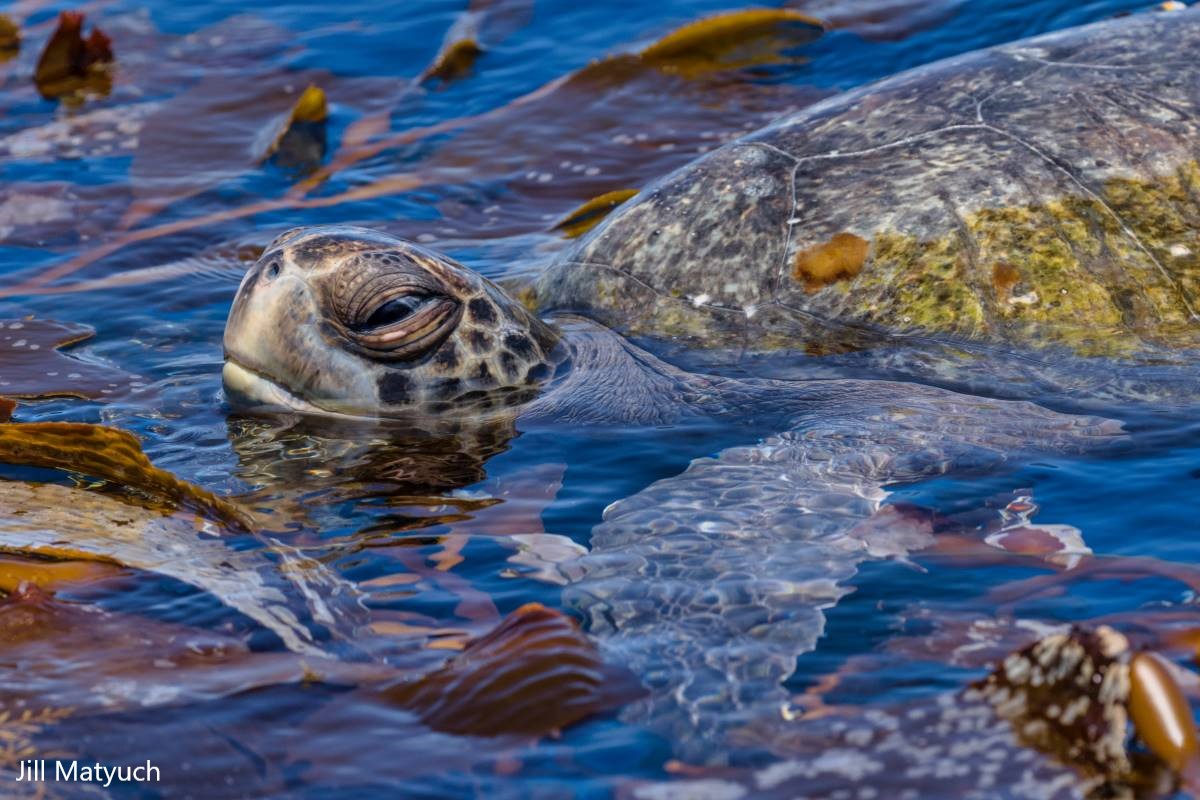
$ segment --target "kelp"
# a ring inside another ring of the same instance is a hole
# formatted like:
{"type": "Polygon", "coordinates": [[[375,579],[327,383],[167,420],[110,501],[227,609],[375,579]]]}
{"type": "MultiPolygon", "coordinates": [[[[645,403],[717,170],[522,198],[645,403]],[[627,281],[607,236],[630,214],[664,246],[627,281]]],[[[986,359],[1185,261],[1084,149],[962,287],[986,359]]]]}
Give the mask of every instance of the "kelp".
{"type": "Polygon", "coordinates": [[[1048,636],[1008,657],[989,677],[976,685],[1002,716],[1013,722],[1020,741],[1113,782],[1140,783],[1134,772],[1136,756],[1129,748],[1130,727],[1139,740],[1195,794],[1200,787],[1200,753],[1193,715],[1175,676],[1175,668],[1155,651],[1131,652],[1127,638],[1105,625],[1091,630],[1076,628],[1069,633],[1048,636]]]}
{"type": "Polygon", "coordinates": [[[524,23],[532,12],[532,3],[528,0],[472,0],[466,12],[459,16],[447,32],[437,53],[418,79],[418,83],[438,82],[444,84],[463,78],[468,74],[478,58],[485,52],[488,45],[505,37],[514,27],[524,23]]]}
{"type": "MultiPolygon", "coordinates": [[[[82,291],[98,291],[120,287],[137,286],[185,278],[195,281],[207,280],[234,283],[244,275],[245,270],[261,256],[265,246],[261,237],[252,236],[245,239],[235,239],[226,241],[181,258],[153,266],[122,271],[82,281],[72,286],[82,291]]],[[[52,287],[32,291],[31,294],[53,294],[57,291],[52,287]]],[[[144,387],[134,386],[138,391],[144,387]]]]}
{"type": "Polygon", "coordinates": [[[380,691],[387,701],[411,711],[434,730],[473,736],[523,735],[535,737],[554,733],[579,720],[629,701],[641,693],[628,672],[604,665],[594,644],[566,617],[535,603],[520,607],[492,631],[470,643],[441,668],[415,681],[401,682],[380,691]]]}
{"type": "Polygon", "coordinates": [[[358,601],[358,591],[326,566],[268,538],[258,548],[234,548],[222,540],[223,527],[192,514],[171,514],[94,491],[50,483],[0,480],[0,551],[63,560],[94,560],[163,575],[198,588],[277,635],[288,649],[305,655],[324,655],[309,629],[296,614],[307,607],[314,622],[326,628],[336,641],[349,639],[365,622],[365,612],[358,601]]]}
{"type": "Polygon", "coordinates": [[[472,38],[461,38],[447,42],[428,69],[421,76],[422,81],[436,80],[444,82],[448,82],[462,77],[466,75],[475,61],[484,51],[477,41],[472,38]]]}
{"type": "Polygon", "coordinates": [[[253,528],[251,517],[236,505],[154,466],[142,450],[137,438],[125,431],[101,425],[58,422],[10,423],[0,427],[0,463],[58,469],[95,477],[144,494],[162,508],[171,511],[181,508],[193,509],[231,527],[245,531],[253,528]]]}
{"type": "MultiPolygon", "coordinates": [[[[987,677],[973,685],[974,690],[1004,719],[1011,723],[1021,744],[1048,754],[1063,763],[1075,765],[1088,775],[1096,775],[1111,783],[1125,781],[1133,768],[1127,747],[1130,692],[1127,640],[1115,631],[1102,627],[1094,631],[1080,629],[1048,635],[1006,657],[987,677]]],[[[1158,721],[1149,714],[1151,727],[1158,721]]]]}
{"type": "Polygon", "coordinates": [[[723,71],[784,63],[797,63],[790,51],[821,36],[825,29],[824,23],[809,15],[789,9],[755,8],[714,15],[683,26],[641,51],[639,57],[643,63],[653,68],[692,77],[723,71]]]}
{"type": "MultiPolygon", "coordinates": [[[[111,19],[124,47],[135,51],[121,66],[117,98],[127,101],[67,115],[0,137],[0,154],[19,159],[51,160],[133,157],[129,183],[77,187],[77,193],[101,193],[106,218],[92,225],[98,214],[91,208],[79,208],[74,215],[89,238],[101,240],[179,201],[260,168],[268,148],[280,134],[292,108],[307,84],[319,84],[347,115],[372,115],[390,107],[399,92],[394,81],[376,78],[343,78],[322,70],[286,71],[279,66],[280,55],[295,47],[295,33],[250,14],[240,14],[178,38],[147,31],[145,20],[111,19]],[[128,193],[132,193],[132,206],[122,215],[120,206],[129,204],[128,193]]],[[[61,232],[55,237],[38,236],[31,244],[41,247],[63,237],[61,232]]]]}
{"type": "Polygon", "coordinates": [[[95,333],[87,326],[41,319],[0,319],[0,395],[10,398],[27,399],[54,397],[70,397],[93,400],[109,399],[123,396],[142,385],[138,376],[115,368],[81,360],[63,353],[61,349],[88,339],[95,333]]]}
{"type": "Polygon", "coordinates": [[[1200,569],[1191,565],[1148,557],[1131,557],[1099,556],[1086,559],[1069,571],[1015,580],[992,589],[987,594],[986,601],[1003,609],[1022,603],[1030,602],[1040,597],[1057,595],[1070,583],[1087,580],[1115,580],[1126,582],[1148,579],[1176,581],[1192,591],[1200,591],[1200,569]]]}
{"type": "Polygon", "coordinates": [[[224,697],[264,686],[303,682],[307,671],[318,669],[341,681],[377,680],[393,673],[383,666],[339,664],[332,661],[284,652],[254,652],[243,637],[60,599],[38,586],[26,582],[0,601],[0,645],[12,662],[21,664],[21,669],[0,671],[0,699],[6,707],[35,702],[70,708],[81,714],[154,707],[224,697]]]}
{"type": "Polygon", "coordinates": [[[0,591],[11,593],[16,592],[24,586],[35,586],[47,592],[53,592],[63,588],[110,579],[122,574],[122,570],[114,565],[98,561],[84,560],[55,560],[0,554],[0,591]]]}
{"type": "Polygon", "coordinates": [[[0,14],[0,62],[9,60],[16,56],[20,48],[21,38],[20,30],[10,17],[4,14],[0,14]]]}
{"type": "Polygon", "coordinates": [[[607,192],[589,200],[568,214],[555,224],[554,229],[561,231],[566,238],[577,238],[597,225],[619,205],[634,197],[638,193],[638,189],[619,189],[607,192]]]}
{"type": "Polygon", "coordinates": [[[111,77],[108,73],[108,67],[114,59],[110,38],[99,28],[94,26],[86,39],[82,34],[85,15],[79,12],[65,11],[59,15],[58,26],[42,50],[35,71],[34,80],[40,93],[48,100],[66,95],[83,93],[106,94],[111,90],[111,77]]]}
{"type": "Polygon", "coordinates": [[[694,79],[752,64],[772,64],[788,60],[783,53],[819,37],[824,27],[818,20],[795,11],[762,9],[714,15],[680,27],[639,52],[615,55],[595,61],[576,72],[551,82],[498,108],[477,116],[457,119],[424,128],[406,131],[352,148],[344,148],[326,168],[308,179],[298,190],[311,190],[338,172],[388,149],[461,128],[555,96],[563,100],[578,90],[589,92],[615,88],[650,74],[663,73],[694,79]]]}
{"type": "MultiPolygon", "coordinates": [[[[566,755],[557,744],[530,742],[540,734],[507,713],[502,695],[494,704],[487,689],[477,683],[491,676],[481,671],[463,685],[468,691],[483,689],[474,700],[460,698],[469,715],[475,704],[495,709],[501,725],[494,736],[465,739],[429,727],[413,711],[387,703],[377,687],[399,677],[381,665],[314,663],[306,678],[289,677],[286,666],[274,666],[280,682],[256,686],[250,682],[260,675],[269,679],[273,666],[260,652],[246,656],[234,651],[222,659],[208,658],[204,667],[181,664],[173,670],[180,678],[175,686],[162,684],[172,669],[142,664],[143,685],[132,671],[126,680],[110,679],[123,673],[101,669],[95,682],[104,697],[113,697],[120,686],[129,689],[129,698],[119,698],[112,713],[87,713],[49,733],[45,744],[87,742],[88,757],[119,764],[120,753],[143,752],[167,764],[177,754],[188,759],[190,770],[164,771],[158,789],[171,797],[199,784],[210,786],[232,777],[238,792],[271,797],[289,794],[297,786],[357,785],[362,776],[400,796],[409,796],[410,780],[441,779],[449,772],[469,775],[474,795],[488,796],[528,759],[561,758],[566,755]],[[403,742],[404,757],[380,759],[371,742],[403,742]],[[243,680],[249,690],[196,700],[197,688],[234,691],[243,680]],[[128,708],[129,700],[146,699],[145,709],[128,708]]],[[[562,699],[574,705],[571,685],[535,680],[537,694],[550,706],[562,699]]],[[[525,654],[515,651],[491,666],[514,676],[529,672],[525,654]]],[[[114,652],[116,660],[130,664],[146,650],[136,645],[128,658],[114,652]]],[[[35,663],[35,673],[53,665],[51,650],[35,663]]],[[[422,683],[420,675],[412,674],[408,681],[422,683]]],[[[550,709],[538,708],[538,716],[549,715],[550,709]]]]}
{"type": "Polygon", "coordinates": [[[316,85],[310,84],[295,102],[262,157],[286,170],[306,172],[316,168],[324,157],[326,148],[326,124],[328,116],[328,102],[324,91],[316,85]]]}
{"type": "Polygon", "coordinates": [[[355,107],[369,114],[385,101],[387,85],[374,79],[340,79],[320,71],[305,72],[252,75],[238,81],[217,71],[161,104],[147,116],[138,136],[139,144],[129,173],[136,199],[115,227],[125,230],[177,202],[234,179],[270,161],[288,171],[302,175],[320,165],[325,149],[325,132],[329,91],[346,107],[355,107]],[[204,130],[197,130],[197,120],[203,120],[204,130]]]}
{"type": "MultiPolygon", "coordinates": [[[[510,184],[510,206],[526,217],[513,230],[497,228],[493,214],[469,207],[448,209],[473,236],[495,236],[546,228],[545,216],[561,217],[572,205],[622,184],[638,185],[787,110],[825,95],[826,91],[785,85],[744,83],[733,77],[745,65],[794,63],[791,51],[820,35],[822,28],[803,13],[757,10],[716,16],[681,28],[639,52],[605,58],[490,111],[385,135],[386,112],[367,108],[330,159],[280,197],[252,201],[204,215],[180,219],[123,233],[0,291],[0,296],[73,290],[72,286],[51,287],[55,282],[129,246],[196,229],[281,210],[326,208],[410,191],[448,180],[461,180],[464,165],[472,165],[472,180],[485,180],[491,175],[510,184]],[[335,193],[316,195],[315,191],[334,176],[385,151],[447,135],[456,134],[451,144],[443,145],[416,171],[386,174],[335,193]],[[646,120],[647,129],[665,117],[678,132],[670,141],[655,141],[631,126],[629,120],[646,120]],[[527,147],[533,135],[543,146],[527,147]],[[511,130],[526,132],[513,141],[511,130]]],[[[175,130],[165,137],[174,160],[158,155],[146,163],[194,187],[205,170],[179,169],[195,161],[177,154],[178,144],[209,139],[177,121],[198,118],[191,113],[173,116],[175,130]]],[[[157,192],[135,204],[120,227],[129,227],[196,190],[157,192]]],[[[236,149],[222,149],[223,164],[236,149]]],[[[161,148],[149,145],[143,153],[158,153],[161,148]]],[[[326,88],[343,103],[343,94],[326,88]]]]}

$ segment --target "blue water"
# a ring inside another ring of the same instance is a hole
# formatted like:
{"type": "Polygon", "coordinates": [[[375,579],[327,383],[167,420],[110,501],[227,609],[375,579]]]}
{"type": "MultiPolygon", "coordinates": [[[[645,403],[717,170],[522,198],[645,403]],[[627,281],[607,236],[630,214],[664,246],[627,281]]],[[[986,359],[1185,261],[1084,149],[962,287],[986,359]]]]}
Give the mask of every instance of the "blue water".
{"type": "MultiPolygon", "coordinates": [[[[397,174],[421,176],[421,187],[317,207],[276,208],[131,241],[55,284],[60,288],[167,264],[168,279],[48,294],[20,294],[0,300],[0,319],[33,315],[92,326],[97,334],[72,353],[146,376],[147,390],[104,403],[59,398],[22,404],[16,419],[102,422],[134,431],[155,463],[193,482],[263,507],[304,509],[285,535],[370,591],[370,608],[447,631],[483,632],[500,616],[530,601],[558,607],[561,588],[513,564],[513,531],[552,534],[583,546],[606,505],[752,434],[734,430],[532,430],[481,453],[448,441],[398,440],[385,429],[232,416],[220,389],[221,333],[245,261],[230,255],[239,247],[251,253],[289,226],[344,221],[380,226],[432,243],[490,277],[528,277],[560,243],[549,226],[577,204],[606,190],[640,185],[723,138],[830,93],[972,49],[1147,8],[1137,1],[1011,0],[967,3],[878,3],[896,10],[888,41],[837,29],[802,47],[803,63],[756,71],[703,97],[668,94],[655,83],[534,105],[497,120],[476,119],[383,151],[340,171],[309,196],[329,198],[397,174]],[[453,547],[462,561],[444,572],[430,568],[453,547]],[[383,578],[413,570],[425,566],[415,581],[389,585],[383,578]]],[[[67,144],[48,155],[9,152],[0,163],[0,200],[31,191],[64,200],[68,213],[33,220],[0,206],[0,286],[9,287],[123,236],[119,221],[135,199],[167,199],[131,230],[152,230],[282,196],[296,181],[295,171],[257,161],[255,143],[287,107],[265,112],[254,92],[322,84],[332,103],[328,138],[333,152],[354,123],[376,113],[395,132],[487,113],[610,53],[643,44],[728,2],[502,3],[470,75],[434,90],[410,88],[466,5],[456,0],[391,3],[185,3],[96,3],[89,14],[113,35],[119,67],[115,90],[69,113],[160,104],[176,133],[157,140],[143,129],[137,148],[98,154],[67,144]],[[214,114],[215,97],[235,109],[233,123],[214,114]]],[[[361,708],[338,725],[319,723],[341,690],[283,686],[206,703],[69,722],[49,740],[100,758],[153,759],[176,776],[169,796],[283,793],[315,797],[504,795],[605,797],[632,778],[665,778],[671,744],[610,714],[573,727],[556,740],[492,750],[414,737],[403,720],[361,708]],[[272,726],[294,726],[313,741],[300,755],[244,753],[220,742],[272,726]]],[[[1200,560],[1195,521],[1200,442],[1194,416],[1154,420],[1159,434],[1111,460],[1049,459],[985,478],[950,478],[898,489],[894,498],[948,514],[982,507],[992,497],[1028,487],[1040,508],[1036,521],[1074,525],[1095,553],[1192,564],[1200,560]]],[[[1033,565],[960,564],[931,557],[914,564],[868,564],[828,618],[827,634],[818,650],[801,658],[789,686],[799,691],[904,630],[918,610],[990,614],[988,591],[1049,571],[1033,565]]],[[[1191,607],[1197,601],[1186,585],[1156,576],[1120,581],[1098,576],[1063,583],[1060,590],[1012,600],[1008,612],[1049,622],[1101,619],[1191,607]]],[[[263,651],[279,650],[278,640],[186,584],[141,576],[94,601],[112,610],[176,624],[233,631],[263,651]]],[[[0,138],[47,126],[67,111],[34,93],[29,75],[60,4],[26,3],[26,45],[18,59],[0,65],[0,138]]],[[[956,688],[980,671],[913,659],[853,703],[889,703],[956,688]]],[[[446,653],[415,634],[371,643],[374,655],[417,670],[438,664],[446,653]]]]}

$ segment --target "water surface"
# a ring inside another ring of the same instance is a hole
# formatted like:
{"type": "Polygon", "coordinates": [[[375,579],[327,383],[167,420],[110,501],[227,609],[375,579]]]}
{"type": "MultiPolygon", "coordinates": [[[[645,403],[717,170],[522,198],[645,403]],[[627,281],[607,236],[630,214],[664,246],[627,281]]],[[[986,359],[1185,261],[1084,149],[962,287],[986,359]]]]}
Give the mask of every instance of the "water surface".
{"type": "MultiPolygon", "coordinates": [[[[450,648],[528,602],[560,607],[561,582],[553,563],[583,549],[605,506],[755,433],[727,428],[584,430],[548,425],[490,439],[416,436],[383,426],[233,415],[220,392],[221,332],[238,280],[259,249],[287,227],[343,221],[382,227],[438,247],[492,278],[528,279],[562,243],[552,223],[590,196],[640,185],[722,142],[816,99],[926,62],[1021,37],[1146,9],[1139,1],[998,0],[986,3],[810,3],[846,25],[802,46],[802,60],[689,83],[652,78],[566,89],[547,98],[512,103],[598,58],[652,41],[680,24],[730,5],[708,0],[582,4],[558,0],[502,3],[485,29],[486,51],[467,76],[442,86],[413,88],[464,7],[458,0],[266,4],[101,1],[86,9],[113,37],[118,66],[113,92],[73,108],[38,96],[29,75],[60,6],[29,0],[12,7],[27,33],[21,54],[0,68],[0,284],[27,287],[0,300],[0,318],[41,317],[88,325],[97,333],[72,353],[143,376],[139,387],[101,402],[60,399],[23,404],[16,419],[102,422],[133,431],[159,467],[272,514],[275,534],[364,588],[373,620],[393,625],[360,643],[365,653],[417,671],[439,664],[450,648]],[[325,164],[372,119],[375,131],[431,129],[336,171],[297,202],[261,203],[286,196],[313,166],[259,163],[262,145],[300,90],[312,82],[325,88],[332,104],[325,164]],[[37,286],[45,270],[66,264],[72,272],[37,286]],[[61,125],[94,114],[82,128],[61,125]],[[875,8],[869,19],[846,9],[875,8]]],[[[606,796],[636,779],[668,778],[673,743],[613,714],[590,720],[540,744],[464,742],[419,729],[404,713],[343,700],[345,685],[274,685],[203,701],[70,718],[46,729],[46,745],[105,760],[152,758],[168,775],[169,788],[116,787],[117,796],[367,796],[606,796]],[[251,743],[280,728],[296,732],[259,753],[251,743]]],[[[997,508],[1016,495],[1033,495],[1041,522],[1072,524],[1096,553],[1190,563],[1200,560],[1194,514],[1200,446],[1195,415],[1111,409],[1151,434],[1117,458],[1044,459],[998,476],[944,479],[898,489],[893,498],[950,515],[997,508]]],[[[801,694],[841,667],[940,617],[996,614],[989,592],[1050,570],[919,558],[917,565],[885,562],[866,566],[829,618],[821,646],[800,659],[788,687],[801,694]]],[[[1197,600],[1187,585],[1161,579],[1117,581],[1080,578],[1049,591],[1021,593],[1000,612],[1050,623],[1188,610],[1197,600]]],[[[90,601],[116,612],[247,640],[255,653],[279,652],[279,639],[187,584],[140,573],[90,601]]],[[[836,702],[894,703],[957,688],[980,672],[930,657],[902,659],[868,687],[829,695],[836,702]]],[[[63,480],[50,474],[11,469],[11,476],[63,480]]],[[[78,651],[79,665],[108,656],[78,651]]]]}

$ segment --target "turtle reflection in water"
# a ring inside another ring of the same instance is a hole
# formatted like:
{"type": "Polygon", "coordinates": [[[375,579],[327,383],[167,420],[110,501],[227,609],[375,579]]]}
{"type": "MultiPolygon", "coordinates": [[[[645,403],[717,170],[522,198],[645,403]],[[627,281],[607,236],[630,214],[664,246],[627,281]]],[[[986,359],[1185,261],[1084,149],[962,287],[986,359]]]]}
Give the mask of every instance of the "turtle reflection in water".
{"type": "Polygon", "coordinates": [[[511,295],[445,256],[370,230],[332,226],[282,234],[244,277],[225,334],[227,392],[237,402],[340,415],[414,418],[448,429],[545,418],[564,425],[673,424],[695,417],[760,420],[778,433],[693,462],[687,470],[609,506],[565,595],[612,657],[631,666],[652,691],[628,716],[670,736],[681,756],[709,760],[730,750],[722,734],[741,723],[778,715],[785,679],[823,631],[822,610],[847,592],[844,583],[865,557],[901,555],[924,540],[863,523],[879,509],[887,485],[962,470],[991,469],[1033,452],[1089,452],[1117,438],[1118,424],[1093,417],[1067,416],[1037,406],[888,381],[743,379],[680,369],[665,353],[730,352],[777,355],[763,364],[800,364],[805,355],[851,351],[934,382],[990,376],[993,392],[1021,393],[971,352],[1007,353],[1016,364],[1044,363],[1062,398],[1103,391],[1106,398],[1189,400],[1195,383],[1185,354],[1196,345],[1200,258],[1193,232],[1200,215],[1196,161],[1200,11],[1104,22],[934,64],[813,106],[700,158],[648,188],[563,254],[531,285],[511,295]],[[1145,371],[1167,357],[1181,365],[1165,383],[1148,382],[1145,371]]]}

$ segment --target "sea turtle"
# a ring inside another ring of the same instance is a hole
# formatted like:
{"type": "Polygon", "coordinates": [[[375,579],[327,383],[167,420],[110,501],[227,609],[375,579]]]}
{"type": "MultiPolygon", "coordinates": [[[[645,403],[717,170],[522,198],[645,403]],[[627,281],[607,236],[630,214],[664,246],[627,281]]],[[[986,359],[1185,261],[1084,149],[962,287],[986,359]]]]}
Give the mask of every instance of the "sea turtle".
{"type": "Polygon", "coordinates": [[[930,541],[928,530],[880,511],[886,486],[959,469],[989,468],[1034,451],[1078,451],[1113,441],[1120,427],[1097,417],[1063,415],[1032,404],[970,396],[909,381],[752,379],[679,368],[692,353],[869,353],[938,380],[946,367],[991,370],[979,354],[1010,353],[1013,363],[1034,371],[1048,351],[1078,366],[1111,394],[1143,396],[1145,373],[1163,359],[1179,359],[1182,377],[1195,377],[1182,353],[1195,347],[1200,299],[1200,173],[1195,148],[1200,138],[1200,74],[1190,54],[1200,43],[1200,10],[1105,22],[939,62],[815,105],[702,157],[661,179],[556,258],[532,285],[507,292],[444,255],[361,227],[320,227],[288,231],[270,245],[239,286],[225,333],[227,395],[236,401],[311,412],[418,419],[433,427],[469,428],[483,420],[553,420],[559,424],[665,424],[700,416],[754,418],[777,433],[702,459],[608,508],[564,596],[616,657],[631,665],[653,691],[634,714],[672,735],[681,754],[714,757],[708,734],[773,711],[786,699],[780,684],[823,631],[822,611],[847,591],[843,583],[867,556],[899,556],[930,541]],[[1114,381],[1116,359],[1130,365],[1129,380],[1114,381]]]}

